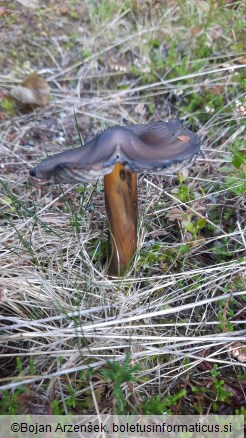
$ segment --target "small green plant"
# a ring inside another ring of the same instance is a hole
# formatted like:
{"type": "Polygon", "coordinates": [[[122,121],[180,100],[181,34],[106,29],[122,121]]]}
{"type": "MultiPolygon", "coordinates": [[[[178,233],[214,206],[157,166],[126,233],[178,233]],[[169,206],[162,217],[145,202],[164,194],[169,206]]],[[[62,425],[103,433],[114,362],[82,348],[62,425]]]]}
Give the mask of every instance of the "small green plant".
{"type": "Polygon", "coordinates": [[[0,396],[0,411],[1,415],[17,415],[19,410],[20,402],[19,398],[21,394],[28,392],[28,387],[24,386],[21,386],[16,388],[14,392],[10,391],[12,390],[4,390],[0,396]]]}
{"type": "Polygon", "coordinates": [[[194,194],[193,192],[188,185],[185,184],[185,182],[188,178],[188,169],[186,168],[184,168],[178,173],[179,187],[175,187],[172,191],[172,192],[180,201],[184,202],[184,203],[194,199],[194,194]]]}
{"type": "Polygon", "coordinates": [[[141,252],[137,265],[137,268],[144,267],[142,268],[149,270],[145,273],[147,278],[151,273],[154,266],[161,265],[163,269],[167,269],[172,264],[175,268],[177,265],[180,261],[178,257],[180,253],[184,254],[187,251],[189,251],[189,248],[184,248],[184,245],[181,249],[171,248],[167,248],[161,243],[151,243],[145,250],[141,252]]]}
{"type": "Polygon", "coordinates": [[[16,357],[16,369],[19,375],[20,374],[22,373],[22,367],[23,369],[22,362],[22,361],[20,357],[16,357]]]}
{"type": "Polygon", "coordinates": [[[82,409],[86,408],[90,408],[93,404],[91,395],[91,391],[84,390],[84,383],[88,381],[89,373],[81,373],[80,379],[73,385],[68,382],[64,388],[66,395],[62,402],[56,398],[51,401],[51,406],[53,415],[65,415],[69,414],[72,415],[76,413],[81,412],[82,409]],[[81,389],[79,388],[83,388],[83,397],[81,398],[77,396],[77,392],[81,389]]]}
{"type": "Polygon", "coordinates": [[[232,159],[230,164],[222,167],[218,170],[222,173],[225,173],[225,185],[229,191],[233,193],[234,195],[239,196],[246,194],[246,155],[245,151],[246,145],[246,141],[243,142],[235,141],[230,149],[232,155],[232,159]]]}
{"type": "Polygon", "coordinates": [[[212,405],[213,407],[213,411],[214,413],[218,412],[219,404],[220,403],[222,402],[228,404],[230,403],[230,400],[232,396],[232,392],[226,390],[224,380],[215,380],[214,383],[214,390],[216,399],[215,400],[212,405]]]}
{"type": "Polygon", "coordinates": [[[0,102],[0,107],[1,105],[2,109],[6,111],[6,112],[13,113],[14,109],[15,109],[15,105],[14,101],[11,100],[7,98],[2,98],[0,102]]]}
{"type": "MultiPolygon", "coordinates": [[[[229,302],[229,300],[224,300],[220,301],[220,309],[217,314],[217,319],[219,322],[219,328],[224,332],[232,332],[234,328],[233,329],[233,324],[227,319],[229,318],[233,318],[235,314],[235,313],[229,306],[229,304],[233,305],[233,300],[236,305],[236,302],[232,298],[229,302]]],[[[229,290],[225,290],[225,292],[227,292],[231,289],[229,288],[228,287],[229,290]]]]}
{"type": "Polygon", "coordinates": [[[212,115],[210,114],[215,114],[223,109],[224,105],[225,105],[224,98],[221,94],[216,94],[214,89],[214,93],[206,91],[201,92],[197,93],[192,92],[184,96],[182,101],[181,110],[183,110],[185,114],[190,113],[197,114],[201,123],[206,123],[212,115]]]}
{"type": "Polygon", "coordinates": [[[76,390],[70,383],[68,386],[69,395],[66,400],[66,406],[69,408],[75,408],[76,404],[76,390]]]}
{"type": "Polygon", "coordinates": [[[105,380],[105,381],[113,384],[113,392],[116,402],[116,409],[118,415],[122,415],[126,413],[127,402],[124,397],[124,393],[122,388],[122,384],[129,382],[136,382],[137,380],[134,375],[139,369],[138,365],[132,366],[130,364],[130,353],[128,352],[124,361],[122,364],[118,362],[109,362],[108,360],[106,367],[101,371],[101,375],[105,380]]]}
{"type": "Polygon", "coordinates": [[[34,358],[30,358],[29,362],[30,374],[30,375],[34,376],[36,373],[36,369],[35,362],[34,358]]]}
{"type": "Polygon", "coordinates": [[[233,166],[237,169],[243,168],[246,164],[246,157],[245,150],[242,149],[244,145],[246,148],[246,141],[241,145],[239,141],[235,141],[233,145],[230,149],[230,150],[232,154],[232,160],[231,162],[233,166]]]}
{"type": "Polygon", "coordinates": [[[75,20],[78,20],[79,19],[79,15],[78,15],[77,11],[73,10],[75,11],[71,11],[70,13],[70,17],[75,20]]]}
{"type": "Polygon", "coordinates": [[[61,406],[60,402],[56,399],[53,399],[51,403],[51,407],[53,415],[64,415],[64,410],[61,406]]]}
{"type": "Polygon", "coordinates": [[[246,192],[246,182],[245,177],[242,179],[237,177],[231,176],[229,176],[225,178],[225,180],[226,186],[230,192],[232,192],[234,195],[239,196],[244,195],[246,192]]]}
{"type": "MultiPolygon", "coordinates": [[[[182,211],[177,209],[172,209],[167,215],[170,221],[178,219],[183,229],[191,233],[193,239],[197,239],[198,234],[200,230],[204,228],[206,224],[206,218],[202,218],[196,219],[194,218],[194,214],[191,210],[186,211],[182,211]]],[[[196,197],[194,192],[184,183],[188,177],[188,171],[185,167],[181,172],[178,173],[179,187],[174,188],[172,191],[178,199],[180,199],[184,203],[188,202],[196,197]]]]}
{"type": "Polygon", "coordinates": [[[95,17],[96,16],[100,22],[104,22],[112,19],[112,15],[114,14],[115,9],[117,5],[115,1],[109,0],[103,0],[100,2],[95,2],[91,0],[89,0],[88,4],[91,17],[95,17]]]}
{"type": "Polygon", "coordinates": [[[221,374],[216,363],[210,372],[211,377],[208,382],[207,386],[203,386],[199,387],[193,386],[192,390],[198,402],[194,404],[195,409],[197,410],[199,414],[203,414],[204,404],[205,406],[208,402],[211,403],[212,411],[214,414],[218,412],[220,403],[230,404],[231,398],[233,394],[225,388],[225,384],[224,380],[220,378],[221,374]]]}
{"type": "Polygon", "coordinates": [[[172,408],[176,406],[179,400],[186,396],[186,391],[183,389],[178,392],[178,393],[171,395],[169,395],[163,398],[159,395],[155,397],[151,397],[146,404],[143,404],[142,407],[144,414],[153,415],[173,414],[172,413],[172,408]]]}
{"type": "Polygon", "coordinates": [[[181,221],[181,224],[184,229],[185,230],[191,233],[193,239],[197,239],[198,233],[199,231],[205,227],[206,223],[206,218],[202,218],[194,221],[194,220],[191,219],[192,215],[188,213],[184,215],[187,217],[185,219],[181,221]]]}
{"type": "Polygon", "coordinates": [[[244,417],[244,424],[246,424],[246,407],[243,406],[238,409],[235,409],[234,414],[235,415],[243,415],[244,417]]]}

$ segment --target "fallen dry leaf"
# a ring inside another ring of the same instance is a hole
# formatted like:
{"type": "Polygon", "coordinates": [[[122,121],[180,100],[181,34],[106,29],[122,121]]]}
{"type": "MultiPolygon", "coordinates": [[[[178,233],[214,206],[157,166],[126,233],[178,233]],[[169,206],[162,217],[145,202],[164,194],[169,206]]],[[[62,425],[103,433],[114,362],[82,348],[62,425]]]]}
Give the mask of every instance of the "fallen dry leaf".
{"type": "Polygon", "coordinates": [[[153,238],[165,236],[169,234],[167,231],[163,230],[155,230],[157,231],[153,231],[148,234],[148,236],[153,238]]]}
{"type": "Polygon", "coordinates": [[[217,95],[221,95],[224,88],[224,86],[218,85],[214,85],[216,86],[209,87],[209,90],[211,94],[217,95]]]}
{"type": "Polygon", "coordinates": [[[230,344],[228,348],[228,351],[229,355],[240,362],[245,362],[246,360],[246,345],[244,345],[240,342],[235,342],[231,344],[230,344]]]}
{"type": "Polygon", "coordinates": [[[196,5],[199,11],[203,13],[205,13],[209,12],[210,8],[210,6],[209,2],[208,2],[204,0],[197,0],[196,3],[196,5]]]}
{"type": "Polygon", "coordinates": [[[193,27],[190,29],[190,31],[192,36],[196,36],[198,34],[202,31],[202,28],[198,25],[193,27]]]}
{"type": "Polygon", "coordinates": [[[69,8],[65,5],[64,5],[60,7],[59,12],[60,13],[63,15],[67,15],[69,12],[69,8]]]}
{"type": "Polygon", "coordinates": [[[212,369],[213,367],[213,363],[209,361],[206,360],[206,356],[207,358],[211,353],[211,349],[207,350],[204,350],[197,353],[197,355],[202,357],[205,358],[203,361],[197,364],[197,368],[200,370],[204,371],[208,371],[212,369]]]}
{"type": "Polygon", "coordinates": [[[25,7],[27,7],[33,9],[40,7],[39,1],[37,0],[16,0],[25,7]]]}
{"type": "Polygon", "coordinates": [[[243,56],[238,59],[237,60],[238,63],[241,64],[246,64],[246,57],[244,56],[243,56]]]}
{"type": "Polygon", "coordinates": [[[177,208],[173,208],[171,209],[166,213],[166,217],[171,221],[180,220],[182,220],[184,216],[184,211],[181,210],[177,208]]]}

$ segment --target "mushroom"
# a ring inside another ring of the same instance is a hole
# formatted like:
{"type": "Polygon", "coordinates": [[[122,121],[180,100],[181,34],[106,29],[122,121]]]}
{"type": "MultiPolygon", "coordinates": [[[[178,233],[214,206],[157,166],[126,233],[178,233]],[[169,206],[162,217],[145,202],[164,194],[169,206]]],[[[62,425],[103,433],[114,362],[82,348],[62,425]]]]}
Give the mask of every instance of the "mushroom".
{"type": "Polygon", "coordinates": [[[162,173],[164,169],[190,159],[199,152],[200,142],[197,135],[184,127],[180,119],[173,119],[168,122],[158,121],[145,124],[135,125],[117,126],[107,129],[84,145],[52,156],[43,161],[30,171],[30,176],[42,179],[48,179],[52,177],[56,183],[67,183],[92,182],[103,176],[104,178],[105,201],[110,233],[109,244],[109,250],[108,275],[113,276],[120,276],[124,274],[129,266],[137,247],[137,218],[138,214],[137,187],[137,177],[136,172],[147,173],[162,173]]]}

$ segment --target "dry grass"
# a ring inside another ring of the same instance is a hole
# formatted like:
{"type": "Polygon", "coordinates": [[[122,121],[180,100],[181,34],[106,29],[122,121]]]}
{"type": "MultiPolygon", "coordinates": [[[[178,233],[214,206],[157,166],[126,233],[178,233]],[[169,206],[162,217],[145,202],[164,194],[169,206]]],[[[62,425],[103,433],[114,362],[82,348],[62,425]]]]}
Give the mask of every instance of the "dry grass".
{"type": "MultiPolygon", "coordinates": [[[[178,2],[170,1],[163,7],[145,2],[131,1],[124,6],[119,2],[101,2],[106,6],[96,9],[92,2],[85,2],[83,15],[79,8],[81,2],[66,2],[67,11],[49,0],[34,13],[25,10],[33,25],[28,43],[32,54],[29,59],[25,37],[19,43],[31,65],[26,67],[18,58],[9,63],[0,78],[0,88],[6,92],[22,76],[35,69],[44,75],[52,88],[52,102],[45,108],[26,114],[17,109],[13,112],[1,111],[1,154],[0,291],[1,311],[0,390],[13,390],[27,384],[29,390],[61,403],[61,412],[68,412],[69,387],[74,388],[77,402],[73,412],[93,412],[93,400],[88,408],[90,388],[102,413],[114,410],[112,387],[104,381],[100,372],[109,360],[123,362],[129,350],[132,364],[140,366],[133,386],[140,405],[158,394],[162,397],[186,389],[188,395],[182,406],[176,405],[176,413],[194,413],[192,386],[204,386],[211,378],[211,368],[216,364],[224,380],[230,378],[229,390],[237,384],[238,395],[245,396],[239,377],[245,375],[245,364],[228,352],[235,342],[245,343],[245,193],[235,190],[243,184],[242,175],[230,164],[233,157],[230,147],[237,144],[243,149],[243,143],[245,113],[237,108],[242,104],[243,90],[241,82],[245,56],[241,42],[240,19],[244,7],[243,2],[215,2],[218,8],[208,14],[198,9],[195,1],[178,2]],[[131,268],[125,278],[112,280],[107,277],[105,263],[107,232],[102,184],[75,187],[48,185],[28,180],[28,170],[46,155],[79,145],[74,116],[75,111],[82,138],[114,124],[137,123],[179,116],[196,129],[202,141],[203,151],[184,182],[189,191],[188,199],[182,198],[182,183],[174,174],[167,177],[145,175],[139,176],[139,231],[138,252],[131,268]],[[183,219],[196,222],[204,217],[207,223],[194,235],[183,226],[183,219]],[[164,64],[173,49],[175,61],[164,64]],[[200,34],[206,36],[206,43],[197,43],[200,34]],[[162,44],[156,48],[150,40],[158,40],[162,44]],[[214,108],[207,91],[216,99],[214,108]],[[217,22],[223,9],[224,22],[217,22]],[[203,105],[195,99],[203,95],[203,105]],[[208,56],[203,56],[206,48],[210,49],[208,56]],[[153,53],[159,56],[160,68],[153,53]],[[167,37],[173,34],[173,44],[167,37]],[[43,24],[48,12],[49,21],[43,24]],[[219,169],[227,164],[224,173],[219,169]]],[[[24,29],[23,7],[14,12],[9,2],[3,2],[7,11],[5,27],[9,31],[9,19],[16,13],[11,32],[24,29]]],[[[133,408],[129,386],[122,385],[129,413],[133,408]]],[[[205,412],[213,412],[206,398],[200,407],[205,412]]],[[[5,46],[5,57],[12,49],[11,42],[5,46]]]]}

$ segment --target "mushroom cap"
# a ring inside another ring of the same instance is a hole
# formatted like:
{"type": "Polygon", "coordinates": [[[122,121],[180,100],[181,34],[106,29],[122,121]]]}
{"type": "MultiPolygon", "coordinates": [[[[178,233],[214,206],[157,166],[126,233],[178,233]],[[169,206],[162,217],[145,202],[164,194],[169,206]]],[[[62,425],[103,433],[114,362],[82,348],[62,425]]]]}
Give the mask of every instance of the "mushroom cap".
{"type": "Polygon", "coordinates": [[[91,182],[107,174],[111,173],[113,168],[116,163],[121,163],[130,171],[145,173],[150,172],[160,172],[169,166],[182,161],[190,159],[200,151],[200,141],[197,135],[183,126],[182,122],[178,119],[173,119],[168,122],[158,121],[137,125],[117,126],[107,129],[84,145],[52,156],[43,161],[30,171],[31,176],[41,179],[48,179],[53,177],[55,182],[64,183],[91,182]]]}

